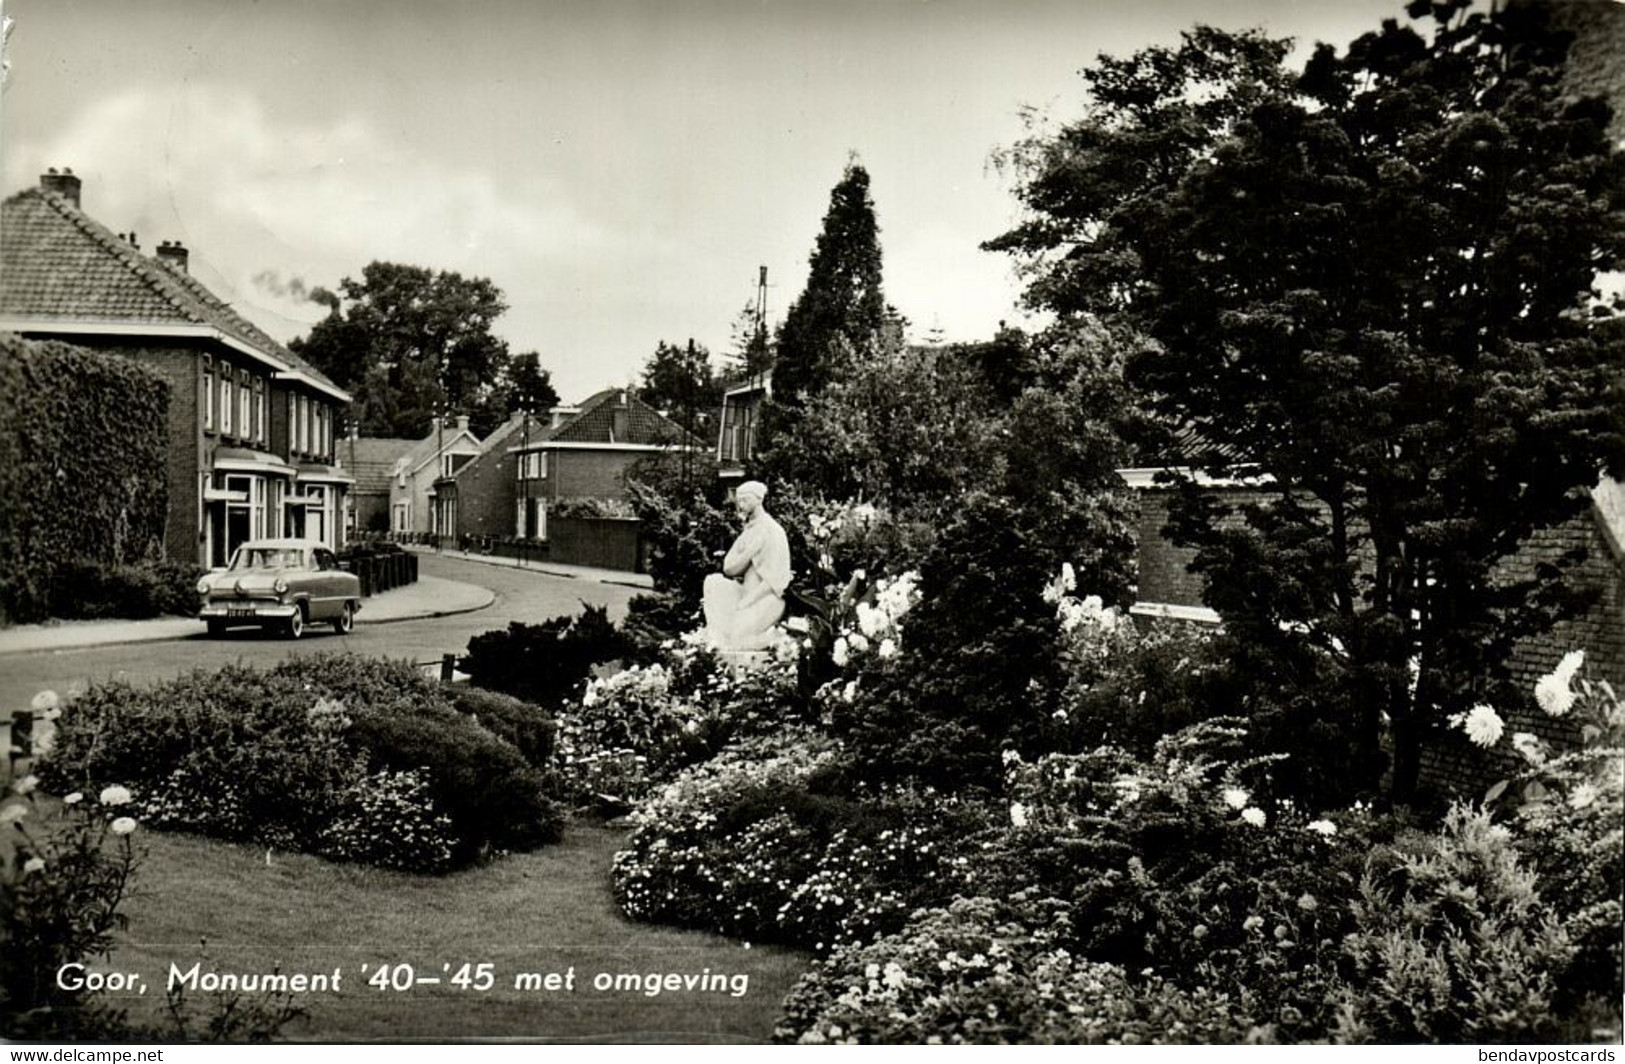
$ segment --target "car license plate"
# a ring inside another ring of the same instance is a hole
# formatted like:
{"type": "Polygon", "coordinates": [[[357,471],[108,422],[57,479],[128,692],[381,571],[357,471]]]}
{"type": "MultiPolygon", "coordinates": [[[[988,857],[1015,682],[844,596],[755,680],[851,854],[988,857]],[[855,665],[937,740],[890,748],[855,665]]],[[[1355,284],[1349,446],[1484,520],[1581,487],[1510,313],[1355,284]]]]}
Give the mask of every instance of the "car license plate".
{"type": "Polygon", "coordinates": [[[250,618],[255,616],[256,612],[252,607],[228,607],[227,612],[228,618],[250,618]]]}

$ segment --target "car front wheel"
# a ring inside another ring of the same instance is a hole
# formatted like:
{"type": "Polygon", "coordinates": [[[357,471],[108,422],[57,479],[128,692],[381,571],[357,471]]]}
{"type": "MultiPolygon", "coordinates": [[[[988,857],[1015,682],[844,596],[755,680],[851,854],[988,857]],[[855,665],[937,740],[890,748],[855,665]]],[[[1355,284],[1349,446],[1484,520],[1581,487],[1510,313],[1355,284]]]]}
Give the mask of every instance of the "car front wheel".
{"type": "Polygon", "coordinates": [[[332,623],[335,631],[341,635],[349,634],[353,630],[354,622],[355,607],[353,603],[346,602],[338,615],[332,623]]]}
{"type": "Polygon", "coordinates": [[[299,605],[291,617],[285,622],[284,635],[290,639],[298,639],[303,635],[305,621],[303,607],[299,605]]]}

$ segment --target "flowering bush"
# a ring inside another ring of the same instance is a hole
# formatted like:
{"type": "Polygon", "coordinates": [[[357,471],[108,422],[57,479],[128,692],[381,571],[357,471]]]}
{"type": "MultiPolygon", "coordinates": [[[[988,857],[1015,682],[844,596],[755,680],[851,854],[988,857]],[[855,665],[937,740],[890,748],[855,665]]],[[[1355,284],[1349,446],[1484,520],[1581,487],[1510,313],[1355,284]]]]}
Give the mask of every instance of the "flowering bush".
{"type": "Polygon", "coordinates": [[[53,826],[44,824],[46,811],[37,791],[38,779],[28,775],[13,785],[13,798],[0,806],[0,825],[9,837],[0,848],[8,855],[0,872],[0,988],[0,1013],[7,1038],[124,1038],[129,1032],[122,1013],[109,1008],[93,995],[60,987],[55,976],[63,964],[107,955],[126,918],[119,912],[140,859],[134,844],[135,820],[127,815],[131,793],[123,787],[106,787],[95,798],[76,791],[65,796],[53,826]]]}
{"type": "MultiPolygon", "coordinates": [[[[1523,772],[1497,784],[1486,794],[1487,802],[1515,807],[1516,849],[1539,874],[1541,895],[1553,904],[1575,946],[1574,958],[1559,980],[1563,993],[1577,998],[1599,993],[1608,998],[1608,989],[1625,987],[1625,964],[1619,930],[1625,923],[1619,884],[1625,881],[1625,704],[1607,682],[1584,676],[1584,652],[1572,651],[1534,685],[1535,702],[1548,716],[1565,719],[1578,731],[1583,746],[1560,753],[1529,732],[1516,732],[1508,738],[1497,714],[1493,728],[1466,718],[1460,724],[1480,746],[1494,746],[1505,737],[1524,762],[1523,772]]],[[[1489,706],[1472,711],[1495,714],[1489,706]]]]}
{"type": "Polygon", "coordinates": [[[812,731],[792,731],[789,740],[751,739],[682,774],[634,814],[635,832],[615,863],[616,893],[624,912],[635,918],[717,930],[755,940],[789,941],[822,951],[898,927],[917,904],[950,896],[968,864],[961,851],[982,821],[980,810],[935,796],[896,791],[862,802],[832,794],[824,785],[839,768],[838,748],[812,731]]]}
{"type": "Polygon", "coordinates": [[[1208,990],[1187,991],[1155,977],[1132,979],[1120,966],[1083,959],[1066,946],[1074,917],[1068,904],[1025,891],[1000,902],[986,897],[964,898],[917,914],[904,930],[871,943],[842,948],[802,978],[788,997],[775,1041],[809,1043],[1041,1043],[1055,1044],[1237,1042],[1263,1037],[1250,1020],[1246,995],[1236,999],[1208,990]]]}
{"type": "Polygon", "coordinates": [[[560,715],[557,764],[568,793],[577,800],[604,799],[630,804],[645,797],[652,785],[669,780],[676,771],[712,755],[730,741],[773,733],[807,715],[797,692],[795,642],[781,641],[781,653],[761,666],[738,670],[722,667],[700,632],[663,644],[663,660],[590,680],[578,706],[569,707],[560,715]]]}
{"type": "Polygon", "coordinates": [[[413,872],[441,872],[453,867],[456,841],[450,818],[436,810],[429,786],[420,771],[382,771],[356,781],[337,797],[337,809],[317,835],[312,848],[318,854],[338,860],[350,860],[413,872]]]}

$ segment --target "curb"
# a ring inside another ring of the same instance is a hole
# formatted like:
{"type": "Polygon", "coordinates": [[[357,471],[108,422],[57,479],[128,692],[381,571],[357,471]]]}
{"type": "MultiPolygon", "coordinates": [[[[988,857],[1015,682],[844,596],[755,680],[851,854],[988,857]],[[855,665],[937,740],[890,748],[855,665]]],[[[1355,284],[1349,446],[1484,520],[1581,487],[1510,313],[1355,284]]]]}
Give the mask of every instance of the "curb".
{"type": "MultiPolygon", "coordinates": [[[[41,654],[76,651],[164,642],[178,642],[207,637],[206,630],[177,635],[162,635],[140,636],[41,647],[9,649],[0,647],[0,659],[21,654],[41,654]]],[[[482,588],[486,593],[486,600],[476,605],[416,613],[366,622],[370,626],[376,626],[454,616],[481,611],[494,605],[498,597],[496,592],[482,588]]]]}
{"type": "MultiPolygon", "coordinates": [[[[568,572],[547,568],[545,564],[529,565],[511,564],[507,561],[494,560],[494,556],[479,555],[460,552],[453,553],[441,552],[438,556],[479,564],[557,578],[578,580],[630,588],[637,590],[653,593],[655,589],[648,584],[634,582],[626,579],[602,578],[594,578],[578,573],[568,572]]],[[[429,550],[423,554],[432,554],[429,550]]]]}

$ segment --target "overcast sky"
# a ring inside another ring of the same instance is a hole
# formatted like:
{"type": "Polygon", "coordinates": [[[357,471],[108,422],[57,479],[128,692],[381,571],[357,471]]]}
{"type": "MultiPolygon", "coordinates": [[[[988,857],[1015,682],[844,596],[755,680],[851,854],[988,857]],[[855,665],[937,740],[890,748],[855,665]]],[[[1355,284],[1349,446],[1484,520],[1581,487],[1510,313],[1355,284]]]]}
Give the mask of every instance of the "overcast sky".
{"type": "Polygon", "coordinates": [[[280,340],[302,335],[324,310],[299,296],[304,287],[336,284],[378,258],[492,278],[511,304],[497,329],[517,351],[538,350],[566,401],[633,378],[658,341],[695,339],[721,354],[738,311],[753,298],[758,264],[769,267],[772,323],[800,291],[828,195],[852,151],[869,170],[883,244],[885,292],[921,335],[937,327],[951,340],[988,338],[1000,320],[1022,321],[1010,260],[977,249],[1018,217],[1008,178],[989,166],[990,153],[1022,136],[1024,106],[1064,118],[1076,113],[1080,70],[1097,55],[1170,42],[1196,21],[1341,44],[1400,11],[1399,0],[1230,0],[1221,4],[1159,0],[807,0],[463,0],[4,0],[16,24],[0,115],[0,158],[6,195],[33,184],[46,166],[71,167],[84,180],[83,208],[115,231],[135,230],[145,250],[172,238],[190,247],[193,274],[280,340]]]}

